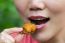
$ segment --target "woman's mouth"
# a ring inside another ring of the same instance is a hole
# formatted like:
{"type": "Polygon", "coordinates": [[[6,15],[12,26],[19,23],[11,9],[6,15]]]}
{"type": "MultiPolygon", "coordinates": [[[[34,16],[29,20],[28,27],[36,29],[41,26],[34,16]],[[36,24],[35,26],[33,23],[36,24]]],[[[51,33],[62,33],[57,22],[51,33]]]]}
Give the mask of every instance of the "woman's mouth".
{"type": "Polygon", "coordinates": [[[46,23],[51,19],[49,17],[37,16],[32,16],[27,18],[32,22],[30,23],[34,23],[37,27],[37,29],[41,29],[41,28],[45,27],[46,23]]]}

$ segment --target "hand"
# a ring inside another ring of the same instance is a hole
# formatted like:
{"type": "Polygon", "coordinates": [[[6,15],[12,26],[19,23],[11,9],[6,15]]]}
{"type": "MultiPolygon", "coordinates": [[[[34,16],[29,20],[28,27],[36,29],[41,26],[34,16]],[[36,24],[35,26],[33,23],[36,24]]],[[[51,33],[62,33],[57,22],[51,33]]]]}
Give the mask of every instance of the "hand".
{"type": "Polygon", "coordinates": [[[21,28],[9,28],[11,29],[6,29],[0,33],[0,42],[9,43],[15,43],[15,40],[17,42],[21,39],[23,38],[23,34],[21,34],[19,33],[23,31],[23,29],[21,28]]]}

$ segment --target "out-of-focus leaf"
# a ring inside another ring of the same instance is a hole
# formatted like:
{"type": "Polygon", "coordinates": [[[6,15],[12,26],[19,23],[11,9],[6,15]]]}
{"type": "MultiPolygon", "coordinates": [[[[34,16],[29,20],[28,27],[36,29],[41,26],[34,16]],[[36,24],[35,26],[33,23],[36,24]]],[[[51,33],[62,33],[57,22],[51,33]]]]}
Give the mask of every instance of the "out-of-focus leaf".
{"type": "Polygon", "coordinates": [[[13,0],[0,0],[0,31],[4,30],[3,29],[15,27],[22,27],[23,23],[23,22],[20,17],[18,11],[17,11],[15,6],[13,2],[13,0]]]}

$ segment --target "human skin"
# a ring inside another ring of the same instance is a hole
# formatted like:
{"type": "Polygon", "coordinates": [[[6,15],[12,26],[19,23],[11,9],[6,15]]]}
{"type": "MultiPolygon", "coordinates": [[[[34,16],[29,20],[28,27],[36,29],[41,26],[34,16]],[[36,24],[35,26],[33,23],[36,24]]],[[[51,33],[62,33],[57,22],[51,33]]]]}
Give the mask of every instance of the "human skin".
{"type": "Polygon", "coordinates": [[[41,31],[35,34],[33,34],[37,37],[33,37],[36,39],[40,41],[40,42],[44,42],[47,43],[45,42],[50,43],[54,43],[52,42],[57,43],[64,43],[65,37],[65,33],[64,35],[65,29],[65,0],[14,0],[14,2],[16,6],[16,7],[24,21],[25,22],[30,22],[27,18],[31,16],[39,16],[48,17],[51,19],[45,24],[47,25],[43,28],[42,29],[41,31]],[[43,10],[39,10],[35,11],[36,10],[31,11],[30,8],[34,9],[39,8],[43,10]]]}
{"type": "Polygon", "coordinates": [[[20,32],[24,30],[21,28],[13,27],[15,28],[4,29],[0,34],[0,43],[13,43],[17,42],[17,43],[22,39],[24,35],[22,34],[21,36],[20,32]],[[16,40],[16,41],[15,42],[15,40],[16,40]]]}

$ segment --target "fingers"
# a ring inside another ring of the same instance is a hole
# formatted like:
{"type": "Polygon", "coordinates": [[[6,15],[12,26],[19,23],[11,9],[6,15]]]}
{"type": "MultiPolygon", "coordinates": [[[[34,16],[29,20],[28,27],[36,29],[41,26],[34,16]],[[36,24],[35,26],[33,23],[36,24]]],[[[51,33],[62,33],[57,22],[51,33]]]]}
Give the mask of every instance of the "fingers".
{"type": "Polygon", "coordinates": [[[21,28],[15,28],[17,27],[14,28],[6,29],[2,32],[7,33],[19,32],[23,31],[23,29],[21,28]]]}
{"type": "Polygon", "coordinates": [[[18,40],[20,38],[22,39],[23,35],[18,32],[22,32],[23,30],[22,28],[17,28],[15,27],[15,28],[6,29],[0,33],[0,39],[3,40],[3,42],[5,42],[5,43],[14,43],[15,42],[15,40],[18,40]],[[19,34],[20,34],[20,35],[19,34]],[[21,36],[20,36],[21,35],[21,36]]]}
{"type": "Polygon", "coordinates": [[[7,43],[14,43],[15,41],[13,37],[5,33],[1,33],[0,36],[0,40],[2,40],[2,42],[7,43]]]}

